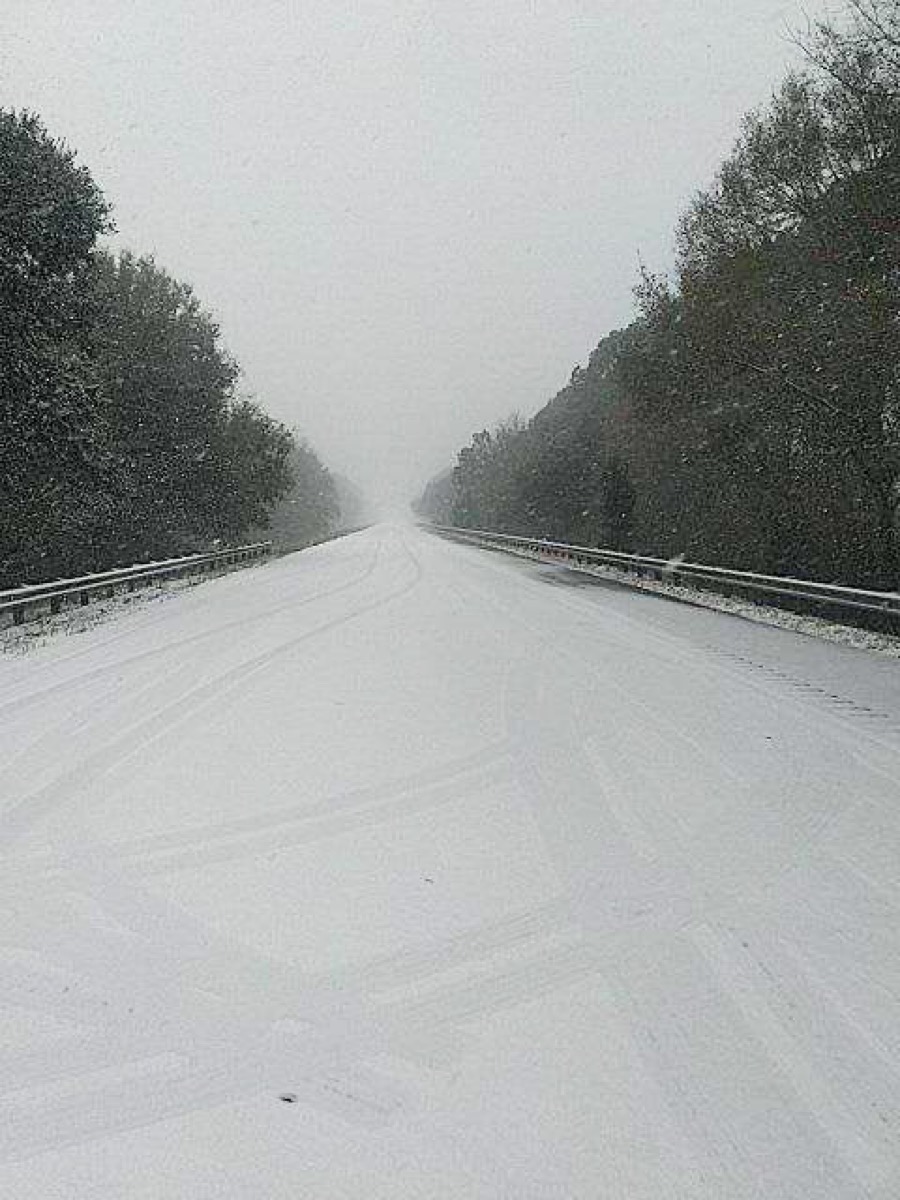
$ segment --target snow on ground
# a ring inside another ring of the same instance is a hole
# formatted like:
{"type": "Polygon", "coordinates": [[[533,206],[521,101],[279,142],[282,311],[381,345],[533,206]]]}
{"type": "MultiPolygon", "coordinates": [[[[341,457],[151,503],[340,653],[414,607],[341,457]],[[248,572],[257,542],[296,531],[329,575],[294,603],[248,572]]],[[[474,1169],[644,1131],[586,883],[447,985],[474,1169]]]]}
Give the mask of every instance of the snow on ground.
{"type": "MultiPolygon", "coordinates": [[[[796,613],[773,605],[704,590],[671,580],[640,576],[635,573],[604,565],[580,565],[571,569],[698,606],[714,609],[751,620],[856,648],[900,658],[900,636],[856,627],[815,615],[796,613]]],[[[506,552],[535,561],[545,561],[540,554],[524,550],[511,550],[506,552]]]]}
{"type": "Polygon", "coordinates": [[[401,527],[382,527],[213,581],[94,629],[0,660],[0,956],[0,1195],[27,1198],[450,1198],[887,1200],[900,1194],[900,944],[898,937],[900,673],[891,659],[677,603],[557,567],[486,553],[401,527]]]}
{"type": "Polygon", "coordinates": [[[0,654],[24,654],[56,637],[81,633],[113,620],[119,620],[132,611],[165,599],[206,580],[199,576],[151,581],[135,592],[119,591],[112,596],[94,599],[87,605],[71,605],[55,613],[45,612],[19,625],[9,623],[0,629],[0,654]]]}

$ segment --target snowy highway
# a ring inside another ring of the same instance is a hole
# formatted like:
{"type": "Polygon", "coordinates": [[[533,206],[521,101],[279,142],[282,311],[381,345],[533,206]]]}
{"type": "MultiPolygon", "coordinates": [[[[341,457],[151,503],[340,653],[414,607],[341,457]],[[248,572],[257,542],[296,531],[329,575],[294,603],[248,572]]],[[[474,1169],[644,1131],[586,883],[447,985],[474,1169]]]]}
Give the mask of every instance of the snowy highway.
{"type": "Polygon", "coordinates": [[[508,1198],[512,1200],[894,1200],[900,1191],[900,668],[896,661],[601,582],[565,569],[456,545],[405,525],[384,525],[124,611],[119,619],[0,662],[0,1195],[17,1200],[508,1198]]]}

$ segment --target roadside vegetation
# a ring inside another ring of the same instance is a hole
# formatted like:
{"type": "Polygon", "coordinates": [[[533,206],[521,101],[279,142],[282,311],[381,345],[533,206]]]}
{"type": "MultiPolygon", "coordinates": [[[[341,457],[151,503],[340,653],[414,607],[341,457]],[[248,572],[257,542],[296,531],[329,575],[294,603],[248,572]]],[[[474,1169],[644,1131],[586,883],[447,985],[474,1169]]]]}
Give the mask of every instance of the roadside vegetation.
{"type": "Polygon", "coordinates": [[[800,37],[808,67],[786,79],[767,106],[746,116],[732,152],[709,187],[698,194],[677,225],[677,257],[670,277],[643,274],[636,289],[637,315],[628,328],[608,334],[558,394],[529,422],[514,418],[476,435],[452,468],[430,483],[418,505],[423,516],[441,522],[701,560],[750,569],[893,588],[900,584],[898,513],[900,505],[900,0],[852,0],[841,23],[819,25],[800,37]]]}
{"type": "Polygon", "coordinates": [[[239,391],[239,367],[223,346],[219,328],[188,285],[173,278],[152,259],[103,249],[100,240],[113,229],[109,205],[88,171],[69,148],[52,137],[35,114],[0,111],[0,588],[183,553],[218,541],[234,543],[251,530],[266,529],[275,506],[293,501],[292,544],[303,544],[326,535],[340,520],[335,483],[311,449],[239,391]]]}

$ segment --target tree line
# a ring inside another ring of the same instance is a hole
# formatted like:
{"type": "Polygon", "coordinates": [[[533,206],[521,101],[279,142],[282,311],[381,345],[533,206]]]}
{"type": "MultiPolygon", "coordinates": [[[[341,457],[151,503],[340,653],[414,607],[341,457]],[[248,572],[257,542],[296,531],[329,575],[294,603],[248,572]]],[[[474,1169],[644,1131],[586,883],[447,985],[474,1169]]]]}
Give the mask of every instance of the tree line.
{"type": "Polygon", "coordinates": [[[896,589],[900,579],[900,0],[851,0],[841,22],[821,22],[798,38],[806,65],[785,80],[767,106],[746,116],[733,149],[709,187],[698,194],[678,222],[675,265],[670,277],[644,273],[636,289],[637,315],[627,328],[608,334],[555,398],[529,422],[514,417],[475,436],[451,469],[430,483],[418,510],[433,520],[750,568],[896,589]]]}
{"type": "Polygon", "coordinates": [[[223,346],[219,328],[188,285],[176,280],[150,258],[103,249],[98,241],[113,230],[110,207],[93,178],[68,147],[51,136],[35,114],[0,110],[0,588],[183,553],[217,542],[232,543],[267,526],[274,508],[291,506],[295,545],[325,536],[339,519],[336,484],[311,449],[239,392],[239,367],[223,346]]]}

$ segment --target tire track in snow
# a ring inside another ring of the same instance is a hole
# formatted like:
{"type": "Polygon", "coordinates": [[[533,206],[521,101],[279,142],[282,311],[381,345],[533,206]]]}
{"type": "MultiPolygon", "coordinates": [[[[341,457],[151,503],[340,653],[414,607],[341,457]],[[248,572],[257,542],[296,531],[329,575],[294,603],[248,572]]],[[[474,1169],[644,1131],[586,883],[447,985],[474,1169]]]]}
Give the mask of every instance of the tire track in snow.
{"type": "MultiPolygon", "coordinates": [[[[250,1061],[210,1059],[205,1044],[172,1085],[160,1077],[149,1089],[151,1112],[137,1111],[134,1079],[74,1079],[90,1100],[86,1110],[54,1091],[12,1107],[19,1148],[41,1144],[40,1106],[44,1104],[57,1132],[47,1146],[101,1135],[113,1126],[102,1112],[109,1099],[121,1100],[124,1129],[270,1088],[286,1050],[280,1042],[268,1070],[269,1026],[288,1018],[330,1040],[322,1058],[300,1052],[291,1070],[312,1082],[309,1103],[326,1111],[333,1095],[350,1106],[349,1118],[364,1124],[370,1099],[380,1120],[411,1102],[395,1095],[390,1079],[364,1077],[357,1089],[355,1064],[373,1054],[418,1055],[438,1042],[441,1031],[462,1027],[595,977],[614,980],[624,1021],[632,1023],[635,1043],[673,1109],[689,1113],[684,1136],[694,1147],[698,1173],[717,1195],[757,1198],[765,1187],[772,1196],[859,1195],[859,1159],[846,1166],[850,1142],[834,1144],[827,1127],[834,1113],[801,1086],[808,1049],[799,1046],[773,1082],[774,1024],[748,1029],[741,1007],[743,984],[732,970],[730,945],[717,957],[721,934],[699,948],[691,932],[697,905],[710,900],[695,879],[658,872],[655,849],[610,798],[618,767],[600,780],[582,741],[596,727],[585,698],[573,703],[561,667],[539,653],[533,663],[516,662],[507,680],[507,710],[527,818],[553,834],[547,844],[571,893],[511,916],[326,977],[310,978],[223,938],[134,887],[132,877],[108,878],[126,864],[78,861],[65,886],[94,898],[108,919],[102,955],[90,926],[66,938],[73,969],[93,954],[92,984],[100,987],[139,960],[128,986],[149,987],[154,977],[173,980],[171,1007],[180,1025],[207,1025],[206,996],[232,1014],[228,1045],[251,1046],[250,1061]],[[576,801],[574,819],[566,831],[551,828],[572,792],[576,801]],[[402,993],[374,1006],[361,998],[360,989],[402,993]],[[798,1149],[789,1171],[779,1172],[777,1159],[794,1140],[798,1149]],[[734,1063],[727,1080],[747,1080],[745,1093],[724,1084],[717,1067],[734,1063]],[[534,770],[540,740],[553,743],[536,782],[534,770]],[[780,1122],[785,1097],[794,1098],[791,1119],[780,1122]],[[595,887],[598,866],[615,868],[595,887]],[[368,1097],[361,1106],[348,1097],[368,1097]]],[[[861,953],[853,988],[873,985],[872,967],[861,953]]],[[[586,663],[570,653],[567,661],[583,680],[586,663]]],[[[133,1027],[113,1019],[104,1027],[114,1032],[133,1027]]],[[[295,1089],[287,1071],[277,1087],[295,1089]]],[[[781,896],[793,877],[777,878],[781,896]]]]}
{"type": "MultiPolygon", "coordinates": [[[[900,770],[900,715],[873,708],[809,682],[794,672],[787,672],[778,667],[761,663],[745,655],[737,654],[710,643],[686,649],[678,638],[655,629],[625,614],[604,609],[604,617],[631,627],[644,645],[653,643],[658,656],[666,658],[674,666],[708,678],[717,692],[728,695],[728,688],[722,686],[722,677],[740,681],[744,686],[775,700],[795,716],[802,716],[806,725],[817,731],[816,717],[825,715],[853,754],[865,767],[894,779],[900,770]],[[861,742],[875,752],[867,755],[861,742]]],[[[562,596],[563,605],[581,612],[589,612],[594,606],[570,596],[562,596]]]]}
{"type": "Polygon", "coordinates": [[[311,804],[292,805],[261,815],[197,827],[183,833],[160,834],[119,842],[86,841],[75,854],[59,857],[50,852],[1,859],[0,890],[13,891],[39,877],[50,883],[63,880],[72,868],[101,857],[120,866],[126,865],[136,878],[240,859],[361,829],[472,796],[503,782],[510,775],[509,748],[502,742],[467,756],[378,785],[358,788],[311,804]]]}
{"type": "Polygon", "coordinates": [[[175,1071],[164,1071],[132,1069],[128,1078],[93,1083],[90,1076],[78,1078],[69,1088],[49,1087],[49,1096],[23,1096],[0,1103],[0,1156],[13,1162],[51,1150],[139,1128],[262,1093],[274,1096],[288,1085],[300,1104],[330,1113],[352,1124],[375,1129],[410,1105],[410,1093],[398,1081],[359,1065],[342,1069],[330,1052],[318,1058],[309,1039],[272,1030],[198,1069],[190,1064],[175,1071]]]}
{"type": "MultiPolygon", "coordinates": [[[[8,757],[0,773],[0,786],[7,795],[34,790],[35,785],[29,778],[29,764],[38,759],[38,772],[47,761],[78,762],[84,737],[94,728],[103,729],[110,719],[121,720],[122,699],[127,700],[132,709],[148,708],[158,690],[172,689],[173,675],[168,672],[162,680],[155,670],[147,679],[120,677],[99,695],[89,693],[84,703],[73,711],[69,705],[62,717],[8,757]]],[[[23,706],[27,713],[32,698],[57,701],[60,694],[67,694],[80,683],[87,685],[112,672],[117,675],[123,668],[152,667],[168,653],[204,639],[205,633],[133,656],[123,663],[109,664],[74,680],[62,684],[57,688],[44,689],[23,698],[23,706]]],[[[301,602],[295,607],[303,607],[318,600],[326,600],[365,581],[375,570],[381,546],[378,541],[365,571],[359,576],[335,589],[301,602]]],[[[191,687],[197,684],[190,674],[191,666],[189,662],[178,666],[177,670],[187,678],[191,687]]]]}
{"type": "MultiPolygon", "coordinates": [[[[737,854],[735,880],[712,897],[691,881],[689,902],[673,923],[665,875],[659,897],[659,910],[666,920],[652,929],[599,929],[594,918],[586,922],[590,936],[583,943],[561,948],[552,954],[537,952],[530,963],[518,965],[514,972],[502,972],[489,979],[461,985],[451,999],[445,992],[423,1003],[435,1019],[465,1020],[514,1006],[537,994],[589,978],[593,972],[602,971],[604,977],[624,977],[623,999],[632,993],[633,972],[640,974],[665,955],[684,954],[694,928],[717,907],[743,905],[748,900],[747,871],[737,854]]],[[[752,1027],[751,1043],[765,1036],[765,1045],[759,1048],[759,1100],[752,1105],[760,1112],[772,1104],[789,1115],[786,1124],[795,1125],[802,1152],[793,1156],[797,1179],[790,1182],[790,1195],[807,1197],[817,1178],[822,1183],[821,1162],[830,1162],[825,1174],[831,1184],[842,1178],[855,1195],[863,1178],[879,1189],[890,1184],[887,1165],[896,1149],[894,1139],[878,1138],[877,1117],[857,1119],[857,1129],[848,1131],[842,1123],[841,1110],[834,1107],[832,1098],[820,1085],[803,1087],[803,1082],[816,1078],[817,1064],[808,1046],[792,1046],[784,1064],[778,1061],[775,1027],[762,1021],[752,1027]],[[792,1082],[780,1079],[786,1067],[792,1082]],[[823,1141],[820,1128],[827,1128],[827,1138],[823,1141]],[[828,1144],[837,1142],[836,1153],[828,1144]],[[774,1100],[781,1093],[782,1103],[774,1100]]],[[[511,679],[508,694],[540,709],[530,736],[526,726],[517,757],[523,764],[523,784],[526,790],[543,783],[543,802],[551,806],[555,789],[561,808],[570,804],[574,792],[579,804],[586,792],[593,792],[597,809],[603,805],[602,793],[583,762],[579,768],[580,749],[574,731],[584,733],[560,694],[540,705],[541,674],[534,661],[543,657],[545,678],[560,674],[560,646],[554,641],[551,654],[534,656],[517,682],[511,679]],[[529,758],[529,750],[548,729],[547,713],[552,736],[558,733],[560,753],[555,750],[548,765],[545,755],[529,758]]],[[[667,1062],[647,1056],[653,1073],[682,1111],[684,1090],[709,1091],[711,1086],[700,1052],[667,1062]]],[[[711,1132],[703,1138],[699,1156],[707,1158],[706,1146],[728,1144],[728,1121],[747,1132],[756,1118],[742,1111],[743,1097],[723,1095],[721,1105],[704,1110],[711,1132]]],[[[716,1021],[734,1020],[740,1029],[740,994],[734,979],[727,974],[719,975],[713,987],[716,1021]]],[[[808,855],[814,843],[833,822],[836,813],[826,805],[818,812],[814,803],[795,829],[796,842],[808,855]]],[[[770,864],[752,880],[751,893],[764,894],[777,881],[782,887],[803,870],[803,860],[788,852],[774,870],[770,864]]],[[[724,849],[729,838],[740,847],[741,837],[726,812],[713,839],[724,849]]],[[[711,1170],[722,1171],[722,1183],[729,1196],[738,1180],[726,1160],[711,1166],[711,1170]]],[[[766,1136],[744,1151],[764,1159],[770,1141],[766,1136]]],[[[656,1018],[648,1017],[635,1029],[638,1040],[647,1038],[656,1018]]],[[[625,842],[634,842],[634,829],[618,820],[625,842]]],[[[585,914],[584,898],[576,899],[572,912],[585,914]]],[[[597,888],[591,898],[600,904],[609,899],[597,888]]],[[[510,704],[515,724],[521,721],[522,709],[510,704]]],[[[770,841],[774,845],[783,831],[772,827],[770,841]]],[[[633,861],[619,874],[632,876],[636,867],[633,861]]],[[[699,976],[695,985],[702,989],[703,970],[687,974],[699,976]]],[[[742,792],[751,797],[747,779],[741,779],[742,792]]],[[[882,1081],[882,1101],[889,1092],[890,1083],[882,1081]]],[[[690,1006],[685,1002],[683,1020],[690,1020],[690,1006]]],[[[745,1192],[742,1187],[733,1194],[757,1195],[755,1189],[745,1192]]],[[[646,838],[641,837],[636,848],[646,850],[646,838]]],[[[652,769],[644,782],[651,787],[654,781],[652,769]]],[[[605,828],[604,843],[608,853],[610,838],[605,828]]],[[[738,1170],[738,1177],[753,1174],[747,1169],[738,1170]]],[[[696,1129],[689,1127],[686,1132],[696,1139],[696,1129]]],[[[572,838],[571,844],[578,846],[582,839],[572,838]]],[[[600,869],[605,860],[598,854],[600,869]]],[[[565,851],[563,861],[572,862],[565,851]]]]}
{"type": "Polygon", "coordinates": [[[338,986],[377,992],[395,992],[401,988],[439,982],[441,976],[463,967],[501,965],[508,956],[533,949],[562,937],[577,936],[578,931],[572,922],[569,898],[563,896],[494,921],[482,922],[443,938],[430,940],[410,948],[377,957],[343,971],[330,973],[327,978],[338,986]]]}
{"type": "Polygon", "coordinates": [[[695,932],[694,941],[773,1063],[788,1077],[803,1108],[812,1115],[867,1190],[900,1182],[900,1094],[897,1075],[884,1056],[874,1051],[832,1002],[827,990],[783,951],[779,939],[757,923],[728,930],[707,926],[695,932]]]}
{"type": "Polygon", "coordinates": [[[862,1197],[866,1194],[860,1180],[839,1147],[832,1142],[781,1063],[774,1058],[757,1021],[747,1019],[735,997],[732,978],[723,978],[701,953],[691,937],[682,937],[657,945],[655,957],[626,959],[605,977],[646,1068],[664,1096],[669,1112],[692,1150],[692,1158],[705,1181],[708,1194],[744,1200],[778,1196],[779,1200],[806,1200],[820,1196],[862,1197]]]}
{"type": "MultiPolygon", "coordinates": [[[[713,955],[714,979],[707,990],[703,981],[710,969],[694,962],[684,970],[684,991],[677,1012],[668,995],[658,989],[651,964],[667,959],[676,962],[693,959],[691,928],[713,911],[707,899],[678,930],[659,930],[643,954],[599,955],[605,978],[618,979],[622,1007],[634,1024],[636,1040],[643,1043],[652,1072],[672,1098],[673,1112],[691,1115],[684,1132],[695,1141],[698,1160],[710,1159],[709,1147],[730,1143],[729,1127],[736,1131],[744,1165],[720,1158],[710,1169],[721,1173],[722,1194],[757,1196],[756,1186],[745,1181],[763,1177],[766,1163],[790,1163],[790,1179],[780,1169],[771,1184],[781,1194],[805,1198],[842,1180],[842,1194],[888,1195],[899,1178],[897,1136],[880,1128],[893,1084],[890,1122],[896,1129],[896,1075],[882,1072],[887,1060],[866,1060],[862,1050],[855,1068],[875,1083],[871,1098],[853,1094],[854,1068],[842,1070],[830,1089],[821,1077],[829,1065],[811,1039],[802,1043],[768,1014],[766,1007],[747,1004],[739,981],[706,933],[706,952],[713,955]],[[708,990],[709,1022],[735,1031],[720,1042],[743,1047],[741,1068],[722,1072],[715,1032],[706,1038],[695,1023],[698,999],[708,990]],[[755,1126],[772,1105],[780,1114],[779,1125],[758,1138],[755,1126]],[[729,1094],[720,1081],[727,1077],[745,1079],[744,1091],[729,1094]],[[747,1103],[754,1072],[747,1070],[748,1055],[756,1060],[757,1095],[747,1103]],[[788,1128],[784,1152],[773,1149],[784,1126],[788,1128]],[[648,992],[657,993],[656,1008],[647,1008],[648,992]],[[707,1099],[719,1091],[714,1104],[707,1099]]],[[[575,723],[570,714],[561,740],[567,751],[546,771],[546,782],[558,785],[561,805],[571,801],[572,761],[579,751],[566,735],[575,723]]],[[[545,965],[539,957],[517,986],[498,978],[494,1005],[501,1007],[532,991],[545,965]]],[[[548,986],[577,976],[582,955],[589,960],[593,946],[561,952],[563,961],[547,977],[548,986]]],[[[793,862],[767,880],[768,870],[753,883],[759,895],[777,879],[789,885],[805,864],[793,862]]],[[[845,1054],[853,1039],[839,1022],[832,1031],[834,1052],[845,1054]]],[[[831,823],[834,813],[827,810],[805,826],[805,833],[818,836],[831,823]]],[[[536,674],[532,686],[511,686],[511,695],[532,698],[541,684],[536,674]]],[[[809,992],[801,988],[794,995],[799,1012],[810,1006],[809,992]]],[[[746,878],[733,891],[732,902],[743,904],[747,898],[746,878]]],[[[773,978],[774,954],[765,959],[767,982],[773,978]]],[[[479,1010],[483,999],[476,989],[472,1011],[479,1010]]],[[[724,825],[717,840],[724,846],[729,830],[724,825]]],[[[559,646],[551,670],[559,672],[559,646]]],[[[730,831],[740,847],[740,832],[730,831]]],[[[523,738],[525,753],[532,739],[523,738]]],[[[542,711],[557,712],[545,703],[542,711]]]]}
{"type": "Polygon", "coordinates": [[[900,716],[870,706],[810,682],[795,672],[784,671],[777,667],[760,662],[746,655],[736,653],[711,645],[705,645],[705,652],[737,669],[743,677],[754,674],[761,677],[765,682],[802,698],[837,722],[848,725],[880,746],[900,753],[900,737],[900,716]],[[884,735],[889,735],[892,740],[888,740],[884,735]]]}
{"type": "MultiPolygon", "coordinates": [[[[865,714],[866,706],[828,692],[780,670],[761,666],[745,656],[735,655],[709,644],[686,648],[682,640],[641,620],[582,597],[565,594],[558,588],[557,603],[582,616],[602,623],[603,639],[615,637],[626,652],[633,653],[637,644],[678,671],[686,671],[694,675],[705,674],[719,694],[729,694],[722,679],[741,681],[744,686],[776,700],[795,715],[803,714],[808,725],[816,730],[815,718],[827,714],[853,754],[859,757],[861,740],[880,753],[878,757],[863,762],[873,770],[894,779],[900,771],[900,740],[893,735],[900,734],[900,716],[871,709],[865,714]],[[766,682],[750,675],[755,668],[767,676],[766,682]],[[613,634],[613,627],[625,632],[625,636],[613,634]],[[864,720],[846,719],[850,715],[864,720]]],[[[513,576],[502,558],[471,549],[471,555],[480,555],[484,567],[524,594],[540,595],[546,585],[520,573],[513,576]]],[[[539,629],[528,626],[534,638],[562,654],[566,651],[539,629]]],[[[504,617],[527,623],[516,607],[503,608],[504,617]]],[[[482,601],[498,607],[495,596],[485,594],[469,584],[470,589],[481,597],[482,601]]],[[[464,554],[469,548],[450,544],[451,551],[464,554]]]]}
{"type": "MultiPolygon", "coordinates": [[[[227,954],[226,986],[230,994],[235,981],[234,977],[237,966],[237,976],[245,976],[242,982],[246,985],[246,976],[251,974],[255,986],[259,985],[260,977],[266,979],[267,1000],[271,1000],[271,979],[266,977],[271,975],[271,964],[267,964],[269,970],[260,971],[260,963],[253,956],[251,962],[239,966],[242,954],[235,955],[233,946],[229,946],[227,954]]],[[[71,931],[67,931],[64,941],[69,954],[74,956],[73,965],[84,962],[83,953],[89,946],[93,946],[94,968],[101,966],[101,983],[104,970],[108,979],[110,972],[122,966],[121,947],[114,947],[104,962],[98,962],[96,939],[91,937],[86,945],[71,937],[71,931]]],[[[173,944],[180,947],[174,958],[181,957],[181,950],[188,949],[188,976],[192,973],[190,969],[191,964],[195,968],[201,964],[204,976],[211,968],[215,979],[217,967],[222,965],[220,961],[211,963],[201,951],[198,959],[198,946],[193,950],[180,944],[178,936],[172,937],[173,932],[170,927],[167,931],[167,950],[163,957],[171,960],[171,948],[173,944]]],[[[125,927],[134,923],[132,919],[135,915],[134,897],[132,893],[125,906],[126,911],[116,911],[115,920],[125,927]]],[[[410,1022],[407,1016],[403,1022],[400,1040],[401,1047],[416,1041],[414,1029],[410,1030],[410,1022]]],[[[108,878],[104,878],[102,885],[98,888],[97,893],[107,907],[110,893],[108,878]]],[[[297,981],[293,979],[284,999],[292,1004],[297,1002],[297,981]]],[[[358,1012],[353,1012],[352,1023],[358,1034],[359,1029],[371,1024],[371,1017],[366,1021],[360,1022],[358,1012]]],[[[327,998],[329,1014],[332,1008],[335,994],[333,985],[325,987],[324,994],[327,998]]],[[[158,973],[159,968],[163,968],[165,977],[170,977],[168,968],[173,965],[170,961],[154,963],[154,973],[158,973]]],[[[144,897],[137,902],[137,907],[145,921],[148,912],[144,897]]],[[[158,936],[160,929],[157,912],[153,914],[152,931],[158,936]]],[[[426,1043],[433,1043],[435,1039],[431,1032],[426,1031],[426,1043]]],[[[140,934],[149,934],[150,930],[146,928],[140,929],[141,922],[137,921],[140,934]]],[[[58,917],[54,917],[54,928],[60,928],[58,917]]],[[[299,999],[303,1001],[307,1000],[301,987],[299,999]]],[[[141,959],[144,960],[145,947],[141,946],[141,959]]],[[[208,935],[204,932],[201,936],[201,940],[206,939],[208,935]]],[[[383,1018],[378,1017],[377,1023],[383,1023],[383,1018]]],[[[396,1022],[393,1040],[396,1041],[396,1022]]],[[[321,992],[323,984],[318,985],[321,992]]],[[[203,1094],[208,1095],[208,1088],[203,1094]]],[[[458,796],[458,788],[454,791],[458,796]]],[[[358,796],[352,799],[358,801],[358,796]]]]}
{"type": "MultiPolygon", "coordinates": [[[[152,665],[168,655],[262,620],[326,600],[357,587],[371,577],[376,568],[381,548],[379,540],[365,570],[362,574],[334,588],[299,601],[288,602],[267,610],[257,611],[225,624],[132,655],[124,659],[95,668],[79,676],[16,697],[0,705],[0,718],[6,712],[19,713],[42,701],[58,699],[62,695],[124,670],[145,664],[152,665]]],[[[105,719],[105,713],[97,707],[105,704],[114,712],[117,698],[133,689],[133,681],[122,679],[98,696],[91,694],[89,711],[73,723],[68,712],[62,720],[19,751],[6,765],[0,775],[0,780],[5,779],[21,759],[42,749],[64,730],[70,730],[76,734],[105,719]]],[[[159,684],[155,675],[137,694],[136,698],[151,694],[159,684]]]]}
{"type": "Polygon", "coordinates": [[[365,1066],[364,1060],[384,1054],[420,1056],[418,1030],[400,1027],[326,983],[317,982],[219,937],[173,907],[100,870],[87,872],[84,888],[95,887],[105,909],[127,934],[81,926],[51,912],[44,940],[51,943],[56,977],[64,960],[81,985],[74,1004],[78,1018],[95,998],[100,1033],[34,1051],[3,1055],[0,1145],[18,1154],[35,1152],[49,1136],[51,1145],[133,1127],[265,1089],[274,1094],[289,1085],[303,1103],[335,1111],[355,1122],[387,1117],[409,1102],[410,1093],[388,1073],[365,1066]],[[175,1078],[132,1080],[163,1054],[179,1061],[175,1078]]]}
{"type": "Polygon", "coordinates": [[[301,634],[284,640],[249,659],[188,690],[176,699],[163,705],[150,715],[139,719],[73,768],[10,804],[0,814],[0,840],[13,841],[65,800],[72,800],[88,784],[124,761],[139,749],[143,749],[206,708],[215,700],[256,678],[262,672],[308,641],[328,633],[408,594],[419,583],[420,571],[415,563],[415,576],[401,587],[348,613],[327,621],[301,634]]]}
{"type": "MultiPolygon", "coordinates": [[[[753,855],[758,868],[755,888],[770,886],[779,873],[793,871],[816,841],[828,836],[831,828],[842,821],[859,791],[858,766],[874,775],[895,788],[897,770],[891,770],[888,756],[877,762],[871,753],[860,753],[859,732],[845,724],[838,727],[852,758],[834,761],[834,770],[847,776],[847,789],[841,798],[835,788],[828,804],[810,792],[804,793],[805,807],[797,807],[796,797],[777,785],[766,808],[758,803],[761,758],[754,757],[753,774],[737,770],[725,760],[721,749],[712,750],[680,727],[669,711],[659,706],[650,707],[604,668],[603,658],[598,655],[598,674],[607,690],[614,689],[629,727],[640,725],[649,745],[664,731],[668,738],[680,740],[702,762],[706,762],[730,784],[729,808],[719,816],[717,838],[722,854],[734,859],[739,872],[747,864],[740,859],[741,829],[748,844],[759,847],[763,842],[781,863],[768,863],[762,853],[753,855]],[[784,822],[793,830],[793,843],[787,843],[783,835],[784,822]]],[[[692,676],[711,681],[711,710],[716,711],[716,696],[730,695],[722,680],[737,678],[735,671],[724,664],[711,663],[695,651],[687,652],[676,638],[648,630],[640,621],[615,613],[612,620],[641,634],[642,649],[649,643],[653,656],[676,669],[667,676],[677,681],[692,676]]],[[[531,623],[518,607],[501,605],[493,592],[486,595],[469,582],[469,591],[528,631],[532,660],[542,653],[550,676],[568,663],[577,680],[584,675],[586,641],[575,650],[531,623]]],[[[807,708],[804,700],[777,694],[773,697],[819,741],[823,737],[816,713],[807,708]]],[[[605,642],[607,610],[564,596],[560,601],[583,616],[594,619],[605,642]]],[[[647,785],[659,789],[661,782],[648,759],[647,785]]],[[[501,564],[490,562],[490,571],[510,581],[510,571],[501,564]]],[[[738,895],[730,885],[722,894],[720,902],[729,903],[738,895]]],[[[879,739],[872,739],[874,750],[898,751],[879,739]]],[[[741,679],[743,687],[757,692],[761,690],[753,681],[741,679]]],[[[531,591],[545,586],[526,579],[531,591]]],[[[622,717],[613,710],[611,720],[625,724],[622,717]]],[[[631,770],[640,775],[644,767],[638,761],[631,770]]],[[[563,755],[559,769],[565,772],[569,768],[563,755]]],[[[522,684],[519,694],[527,694],[531,684],[522,684]]],[[[572,745],[570,754],[579,755],[582,748],[572,745]]],[[[633,656],[635,642],[623,646],[633,656]]],[[[541,721],[539,716],[535,730],[539,737],[541,721]]],[[[511,580],[518,586],[522,581],[516,575],[511,580]]],[[[588,765],[586,776],[589,780],[593,770],[588,765]]]]}

